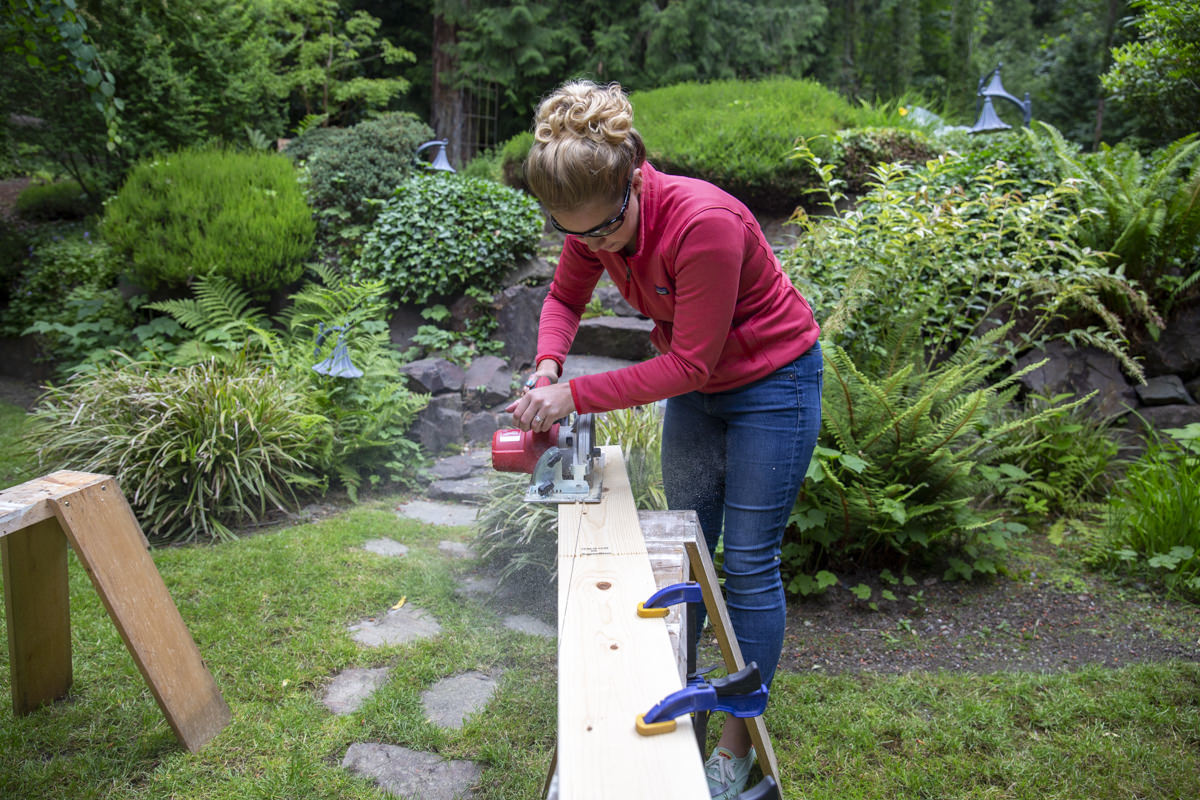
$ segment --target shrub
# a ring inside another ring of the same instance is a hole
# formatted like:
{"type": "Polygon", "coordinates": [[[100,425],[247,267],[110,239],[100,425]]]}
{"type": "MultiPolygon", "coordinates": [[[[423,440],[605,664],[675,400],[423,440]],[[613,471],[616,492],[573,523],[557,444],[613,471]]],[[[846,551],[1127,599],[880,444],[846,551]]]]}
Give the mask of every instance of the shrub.
{"type": "MultiPolygon", "coordinates": [[[[1039,122],[1034,127],[975,136],[962,130],[948,130],[931,138],[941,152],[946,153],[945,163],[935,170],[914,172],[908,186],[913,189],[931,182],[940,188],[961,187],[964,191],[978,185],[977,178],[981,173],[1003,171],[1005,190],[1028,196],[1044,192],[1062,182],[1064,173],[1056,148],[1056,141],[1053,127],[1039,122]]],[[[1079,147],[1061,140],[1063,145],[1078,153],[1079,147]]]]}
{"type": "Polygon", "coordinates": [[[336,226],[369,222],[377,212],[370,201],[388,198],[405,179],[416,171],[415,153],[419,145],[436,137],[432,129],[413,115],[405,113],[391,113],[345,129],[313,128],[288,145],[284,152],[306,169],[308,198],[322,216],[336,226]]]}
{"type": "Polygon", "coordinates": [[[103,236],[126,263],[135,279],[148,288],[185,286],[198,276],[220,274],[253,292],[266,292],[286,286],[299,278],[313,242],[314,223],[290,162],[277,154],[206,149],[180,151],[158,160],[141,162],[133,169],[119,193],[107,204],[103,225],[103,236]]]}
{"type": "Polygon", "coordinates": [[[1093,563],[1131,570],[1160,577],[1170,590],[1200,598],[1200,498],[1200,424],[1193,423],[1185,428],[1164,430],[1170,439],[1152,439],[1145,454],[1131,466],[1109,500],[1107,524],[1091,550],[1090,559],[1093,563]]]}
{"type": "Polygon", "coordinates": [[[7,306],[12,295],[13,284],[25,265],[26,260],[30,254],[30,243],[21,230],[4,219],[0,217],[0,306],[7,306]]]}
{"type": "Polygon", "coordinates": [[[95,210],[95,206],[77,180],[66,180],[48,183],[32,183],[19,194],[16,201],[16,208],[21,217],[31,220],[61,220],[82,219],[95,210]]]}
{"type": "Polygon", "coordinates": [[[296,509],[299,494],[323,485],[314,467],[331,444],[332,430],[325,418],[310,411],[304,397],[269,367],[244,360],[226,362],[211,361],[168,369],[135,362],[91,375],[82,375],[48,391],[35,411],[31,437],[46,468],[69,468],[115,475],[150,536],[173,541],[193,541],[201,537],[228,538],[229,526],[259,519],[270,509],[296,509]]]}
{"type": "Polygon", "coordinates": [[[12,296],[0,327],[0,332],[12,336],[22,335],[39,320],[60,321],[64,296],[76,289],[106,290],[115,286],[120,265],[110,247],[93,238],[90,231],[74,226],[57,226],[33,239],[26,252],[28,258],[12,286],[12,296]]]}
{"type": "Polygon", "coordinates": [[[777,78],[760,81],[718,81],[706,84],[688,83],[632,94],[635,125],[645,140],[650,162],[665,171],[703,178],[725,189],[756,210],[789,210],[803,199],[805,190],[817,184],[807,165],[789,158],[797,138],[831,134],[841,129],[868,126],[904,126],[903,118],[893,110],[856,106],[813,81],[777,78]]]}
{"type": "Polygon", "coordinates": [[[489,292],[497,288],[504,274],[533,253],[542,231],[543,217],[535,200],[513,189],[486,180],[453,175],[417,175],[406,181],[383,207],[373,228],[366,234],[360,259],[350,270],[359,279],[384,281],[400,301],[424,304],[433,299],[458,294],[470,287],[489,292]]]}
{"type": "Polygon", "coordinates": [[[923,132],[914,129],[865,127],[839,131],[833,136],[830,158],[838,165],[839,173],[850,193],[859,194],[866,190],[874,175],[874,166],[885,163],[903,163],[920,165],[941,151],[923,132]]]}
{"type": "Polygon", "coordinates": [[[528,191],[524,176],[524,163],[532,147],[534,140],[533,134],[527,131],[516,135],[505,143],[500,152],[502,179],[505,184],[513,188],[528,191]]]}
{"type": "Polygon", "coordinates": [[[57,372],[64,377],[74,373],[81,363],[92,359],[107,361],[109,352],[114,349],[128,349],[135,341],[131,333],[136,323],[133,311],[117,289],[103,289],[87,286],[71,289],[55,308],[53,315],[47,314],[33,323],[25,332],[37,335],[41,350],[57,362],[57,372]]]}

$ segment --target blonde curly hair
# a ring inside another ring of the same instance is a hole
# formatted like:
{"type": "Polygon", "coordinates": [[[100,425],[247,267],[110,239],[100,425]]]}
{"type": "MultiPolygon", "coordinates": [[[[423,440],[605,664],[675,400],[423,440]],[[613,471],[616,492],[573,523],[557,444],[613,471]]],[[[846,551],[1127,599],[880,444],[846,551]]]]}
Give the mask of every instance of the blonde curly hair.
{"type": "Polygon", "coordinates": [[[541,102],[535,115],[533,130],[535,140],[525,164],[525,180],[532,192],[550,212],[569,212],[596,201],[619,202],[633,170],[645,161],[645,148],[641,137],[633,127],[633,107],[618,83],[601,85],[582,80],[566,83],[541,102]]]}

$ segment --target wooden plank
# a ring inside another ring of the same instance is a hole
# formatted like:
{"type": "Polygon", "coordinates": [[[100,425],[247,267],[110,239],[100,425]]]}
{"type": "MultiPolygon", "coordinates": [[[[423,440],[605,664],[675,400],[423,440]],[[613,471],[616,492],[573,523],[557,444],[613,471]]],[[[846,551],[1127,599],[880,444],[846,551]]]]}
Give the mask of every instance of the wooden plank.
{"type": "Polygon", "coordinates": [[[26,714],[67,694],[72,682],[67,553],[67,541],[57,520],[52,517],[0,539],[2,560],[13,708],[16,715],[26,714]]]}
{"type": "Polygon", "coordinates": [[[689,717],[682,717],[672,733],[646,737],[636,733],[635,718],[681,686],[663,619],[637,617],[636,607],[656,590],[619,446],[602,447],[604,458],[604,496],[599,504],[564,504],[559,507],[558,773],[560,799],[620,798],[624,800],[677,798],[693,800],[707,796],[707,785],[689,717]]]}
{"type": "Polygon", "coordinates": [[[196,752],[231,721],[231,714],[202,658],[150,556],[142,530],[115,481],[109,480],[87,486],[64,498],[52,501],[58,518],[173,731],[189,751],[196,752]]]}
{"type": "MultiPolygon", "coordinates": [[[[733,627],[723,598],[720,593],[718,578],[702,534],[697,524],[697,538],[685,544],[694,571],[701,586],[709,618],[713,625],[728,674],[744,668],[745,664],[739,645],[733,633],[733,627]]],[[[777,759],[765,726],[764,715],[744,720],[756,751],[758,763],[763,773],[774,778],[778,786],[782,787],[777,759]]]]}
{"type": "Polygon", "coordinates": [[[0,491],[0,538],[22,530],[54,516],[54,510],[50,501],[67,495],[81,488],[108,480],[111,476],[93,473],[66,471],[59,471],[0,491]]]}

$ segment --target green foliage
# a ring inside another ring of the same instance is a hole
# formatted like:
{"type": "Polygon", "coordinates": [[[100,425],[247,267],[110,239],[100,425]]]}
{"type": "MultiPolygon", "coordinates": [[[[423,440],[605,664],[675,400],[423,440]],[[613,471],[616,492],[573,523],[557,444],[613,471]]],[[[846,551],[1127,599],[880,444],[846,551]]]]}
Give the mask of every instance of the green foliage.
{"type": "Polygon", "coordinates": [[[920,165],[940,152],[940,148],[919,130],[904,128],[885,128],[864,127],[837,131],[832,138],[832,151],[828,157],[839,166],[839,172],[849,192],[854,195],[863,192],[874,176],[874,167],[879,164],[890,163],[903,163],[920,165]]]}
{"type": "Polygon", "coordinates": [[[634,94],[630,97],[635,109],[635,125],[645,140],[650,162],[667,172],[695,176],[717,184],[755,209],[791,210],[815,182],[807,164],[790,158],[797,137],[829,134],[851,127],[903,125],[903,117],[895,110],[852,105],[838,95],[810,80],[769,79],[755,82],[722,81],[706,84],[688,83],[634,94]]]}
{"type": "MultiPolygon", "coordinates": [[[[864,372],[837,344],[827,344],[822,433],[802,491],[791,516],[789,534],[783,550],[784,570],[805,575],[824,565],[926,562],[945,557],[948,577],[970,578],[977,573],[994,573],[1013,534],[1024,529],[997,500],[1025,473],[1012,466],[1011,436],[1071,406],[1058,406],[1001,420],[1001,413],[1017,394],[1019,377],[1041,365],[1041,361],[997,380],[992,376],[1005,373],[1006,360],[997,344],[1009,329],[1007,325],[963,342],[951,356],[934,366],[927,366],[920,343],[920,311],[899,319],[889,333],[885,360],[878,371],[864,372]]],[[[791,592],[811,591],[812,577],[791,579],[787,584],[791,592]]]]}
{"type": "Polygon", "coordinates": [[[50,183],[33,182],[19,194],[16,203],[16,209],[23,218],[33,220],[81,219],[96,209],[78,181],[67,180],[50,183]]]}
{"type": "Polygon", "coordinates": [[[1200,424],[1193,423],[1182,429],[1167,429],[1170,439],[1152,438],[1144,455],[1132,465],[1109,499],[1107,525],[1092,546],[1090,559],[1095,563],[1151,575],[1162,580],[1169,589],[1196,598],[1200,598],[1200,528],[1196,522],[1200,517],[1200,424]]]}
{"type": "Polygon", "coordinates": [[[24,267],[26,258],[30,255],[30,242],[21,230],[7,220],[0,218],[0,306],[7,306],[12,295],[13,283],[24,267]]]}
{"type": "Polygon", "coordinates": [[[376,60],[392,65],[415,61],[414,54],[377,35],[381,22],[362,9],[347,14],[336,0],[290,0],[277,5],[289,55],[289,67],[284,74],[286,86],[298,95],[308,115],[320,114],[327,121],[344,122],[351,113],[384,109],[393,99],[408,91],[409,81],[392,73],[387,77],[369,77],[365,66],[376,60]]]}
{"type": "Polygon", "coordinates": [[[948,153],[944,163],[938,170],[918,171],[909,185],[914,189],[928,181],[946,189],[955,186],[968,187],[975,183],[980,173],[988,170],[1003,169],[1006,190],[1028,196],[1046,191],[1060,183],[1064,177],[1057,148],[1061,146],[1068,152],[1078,153],[1080,148],[1065,141],[1048,125],[1036,123],[1033,128],[979,135],[972,135],[958,129],[935,135],[934,141],[940,151],[948,153]]]}
{"type": "Polygon", "coordinates": [[[162,286],[184,286],[197,277],[210,274],[224,276],[251,291],[268,291],[288,285],[299,277],[314,239],[314,223],[290,162],[279,155],[218,149],[184,150],[136,166],[115,198],[106,205],[102,234],[139,283],[151,288],[162,286]]]}
{"type": "MultiPolygon", "coordinates": [[[[412,339],[413,345],[403,353],[402,360],[410,361],[426,357],[441,357],[465,368],[479,356],[489,354],[500,355],[503,351],[503,343],[493,337],[498,322],[492,314],[480,314],[468,320],[464,330],[454,330],[440,327],[436,324],[420,325],[412,339]]],[[[452,313],[441,303],[421,309],[421,316],[435,323],[442,323],[450,319],[452,313]]],[[[465,294],[484,304],[491,298],[489,294],[469,287],[465,294]]]]}
{"type": "Polygon", "coordinates": [[[325,223],[337,229],[344,238],[357,238],[346,232],[345,227],[367,223],[375,216],[377,204],[372,202],[390,197],[397,187],[416,170],[415,155],[418,146],[434,136],[432,129],[410,113],[392,113],[346,128],[312,128],[287,145],[286,154],[305,168],[307,196],[325,223]]]}
{"type": "Polygon", "coordinates": [[[361,257],[350,271],[358,278],[384,281],[400,301],[424,304],[436,298],[459,294],[471,287],[488,293],[497,288],[503,275],[535,250],[544,221],[535,200],[513,189],[485,180],[455,175],[417,175],[406,181],[382,208],[373,228],[365,236],[361,257]]]}
{"type": "Polygon", "coordinates": [[[136,326],[133,311],[116,288],[104,289],[81,285],[70,290],[53,310],[53,314],[44,313],[24,332],[37,335],[41,350],[49,355],[58,365],[58,373],[65,377],[75,372],[82,363],[93,359],[108,360],[108,355],[113,349],[128,348],[133,343],[130,331],[136,326]]]}
{"type": "Polygon", "coordinates": [[[1132,19],[1139,32],[1139,39],[1114,49],[1112,67],[1102,78],[1104,88],[1138,117],[1140,132],[1152,142],[1165,143],[1194,131],[1200,115],[1200,35],[1200,3],[1195,0],[1136,0],[1131,4],[1141,13],[1132,19]]]}
{"type": "Polygon", "coordinates": [[[38,321],[61,321],[63,298],[74,289],[106,290],[115,286],[120,264],[108,245],[93,239],[89,230],[69,225],[52,226],[33,239],[27,251],[27,257],[12,287],[12,297],[0,324],[0,333],[10,336],[20,335],[38,321]]]}
{"type": "Polygon", "coordinates": [[[503,164],[500,151],[489,149],[479,153],[466,164],[459,172],[463,176],[490,180],[499,183],[505,182],[503,174],[503,164]]]}
{"type": "MultiPolygon", "coordinates": [[[[501,581],[529,576],[554,576],[557,564],[557,509],[553,504],[527,503],[522,500],[530,479],[528,475],[496,472],[490,478],[488,499],[478,513],[475,528],[476,546],[482,558],[498,569],[501,581]]],[[[667,508],[663,491],[660,459],[662,419],[657,407],[652,405],[608,412],[597,418],[596,443],[620,445],[637,509],[662,510],[667,508]]]]}
{"type": "Polygon", "coordinates": [[[229,526],[261,519],[271,509],[296,509],[299,494],[322,486],[315,464],[331,445],[332,429],[324,417],[310,412],[303,396],[269,367],[243,359],[224,362],[213,361],[165,370],[136,361],[91,375],[82,375],[48,391],[37,407],[30,435],[46,470],[66,468],[112,474],[124,488],[142,525],[155,537],[173,541],[231,537],[229,526]]]}
{"type": "Polygon", "coordinates": [[[851,211],[836,210],[841,194],[835,166],[821,159],[802,140],[795,152],[819,176],[831,215],[816,217],[799,212],[795,218],[805,232],[795,248],[782,255],[784,268],[817,309],[830,309],[822,325],[827,336],[835,336],[860,368],[869,369],[886,353],[880,338],[894,326],[896,303],[929,310],[923,323],[925,351],[931,359],[958,348],[961,342],[1000,322],[1021,319],[1019,345],[1032,344],[1064,328],[1072,339],[1098,346],[1119,358],[1130,375],[1140,375],[1140,368],[1129,355],[1121,313],[1159,322],[1144,293],[1099,257],[1073,240],[1081,215],[1074,209],[1077,190],[1066,184],[1027,196],[1013,186],[1007,164],[997,161],[963,183],[959,158],[952,151],[916,170],[895,164],[875,167],[874,185],[851,211]]]}
{"type": "Polygon", "coordinates": [[[1147,289],[1155,302],[1168,309],[1188,280],[1200,273],[1200,142],[1193,133],[1146,157],[1130,146],[1105,147],[1098,153],[1078,156],[1060,137],[1054,136],[1065,175],[1080,188],[1079,205],[1082,210],[1076,238],[1083,245],[1108,254],[1109,261],[1147,289]]]}
{"type": "Polygon", "coordinates": [[[510,187],[523,190],[527,189],[524,176],[524,163],[533,145],[534,139],[532,132],[525,131],[509,139],[503,146],[500,153],[501,167],[503,182],[510,187]]]}

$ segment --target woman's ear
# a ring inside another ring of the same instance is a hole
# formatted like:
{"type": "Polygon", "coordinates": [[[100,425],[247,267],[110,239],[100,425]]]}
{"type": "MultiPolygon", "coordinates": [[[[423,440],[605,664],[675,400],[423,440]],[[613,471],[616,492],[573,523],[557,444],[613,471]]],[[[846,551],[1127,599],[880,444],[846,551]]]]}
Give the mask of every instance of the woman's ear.
{"type": "Polygon", "coordinates": [[[640,167],[634,169],[632,176],[632,185],[634,190],[640,193],[642,186],[642,171],[640,167]]]}

